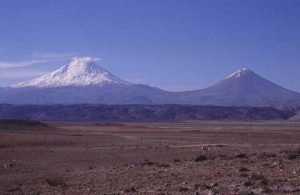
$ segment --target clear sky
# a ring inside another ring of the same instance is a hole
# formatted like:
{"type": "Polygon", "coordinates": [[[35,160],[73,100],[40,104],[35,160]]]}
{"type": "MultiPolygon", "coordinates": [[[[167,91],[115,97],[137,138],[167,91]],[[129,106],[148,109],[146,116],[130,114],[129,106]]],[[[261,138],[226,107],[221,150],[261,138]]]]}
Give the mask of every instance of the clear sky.
{"type": "Polygon", "coordinates": [[[220,80],[240,68],[247,67],[262,76],[280,85],[300,92],[300,0],[128,0],[19,0],[0,0],[0,81],[2,86],[30,79],[56,69],[65,64],[74,56],[88,56],[101,58],[99,65],[123,79],[137,83],[142,83],[168,90],[174,91],[198,89],[206,87],[220,80]]]}

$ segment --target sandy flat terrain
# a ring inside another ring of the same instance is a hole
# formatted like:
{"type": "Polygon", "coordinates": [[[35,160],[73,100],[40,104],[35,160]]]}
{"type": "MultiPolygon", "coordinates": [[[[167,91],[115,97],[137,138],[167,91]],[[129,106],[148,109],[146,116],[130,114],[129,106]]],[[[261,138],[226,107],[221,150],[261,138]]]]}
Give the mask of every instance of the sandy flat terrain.
{"type": "Polygon", "coordinates": [[[292,122],[191,122],[180,123],[136,123],[114,124],[52,123],[48,129],[14,127],[0,130],[0,194],[145,194],[265,194],[300,194],[300,123],[292,122]]]}

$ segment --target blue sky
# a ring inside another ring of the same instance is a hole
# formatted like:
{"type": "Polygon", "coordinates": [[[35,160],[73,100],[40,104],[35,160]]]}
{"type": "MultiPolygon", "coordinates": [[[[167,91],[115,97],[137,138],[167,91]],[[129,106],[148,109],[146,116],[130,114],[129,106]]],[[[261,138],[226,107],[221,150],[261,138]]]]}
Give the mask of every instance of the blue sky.
{"type": "Polygon", "coordinates": [[[300,92],[299,78],[300,72],[300,0],[170,0],[53,0],[49,1],[33,0],[0,0],[0,81],[2,86],[30,79],[56,69],[65,64],[74,56],[89,56],[101,58],[99,65],[125,80],[152,85],[164,89],[174,91],[198,89],[206,87],[220,80],[240,68],[247,67],[264,77],[283,86],[300,92]]]}

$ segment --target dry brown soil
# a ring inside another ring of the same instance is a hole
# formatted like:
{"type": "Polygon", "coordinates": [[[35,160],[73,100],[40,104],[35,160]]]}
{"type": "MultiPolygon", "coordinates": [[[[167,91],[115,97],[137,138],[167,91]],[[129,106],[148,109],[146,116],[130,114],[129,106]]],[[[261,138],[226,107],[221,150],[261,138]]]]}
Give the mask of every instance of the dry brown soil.
{"type": "Polygon", "coordinates": [[[36,129],[31,130],[27,128],[0,129],[0,194],[144,194],[300,194],[300,123],[292,122],[183,122],[181,123],[140,123],[110,124],[54,123],[50,124],[53,128],[40,131],[36,129]]]}

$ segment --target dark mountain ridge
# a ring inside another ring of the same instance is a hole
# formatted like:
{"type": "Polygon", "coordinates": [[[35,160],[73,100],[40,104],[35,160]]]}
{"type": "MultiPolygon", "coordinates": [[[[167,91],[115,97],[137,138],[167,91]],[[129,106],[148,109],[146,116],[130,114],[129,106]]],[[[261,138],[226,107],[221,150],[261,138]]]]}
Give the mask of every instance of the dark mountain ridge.
{"type": "Polygon", "coordinates": [[[290,111],[280,111],[273,108],[251,107],[234,107],[212,106],[178,105],[95,105],[33,105],[20,105],[0,104],[0,119],[19,119],[45,121],[76,121],[97,122],[120,121],[124,121],[128,122],[133,121],[172,121],[195,120],[285,120],[295,115],[295,113],[290,111]]]}

